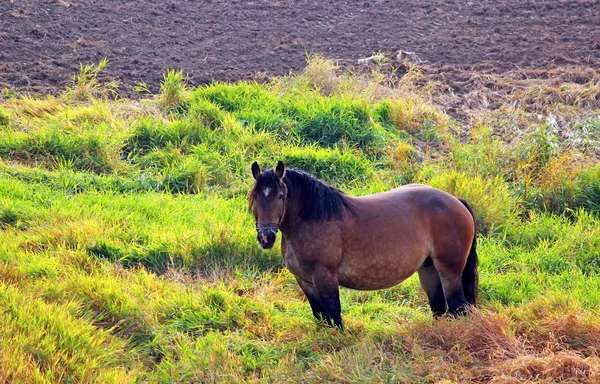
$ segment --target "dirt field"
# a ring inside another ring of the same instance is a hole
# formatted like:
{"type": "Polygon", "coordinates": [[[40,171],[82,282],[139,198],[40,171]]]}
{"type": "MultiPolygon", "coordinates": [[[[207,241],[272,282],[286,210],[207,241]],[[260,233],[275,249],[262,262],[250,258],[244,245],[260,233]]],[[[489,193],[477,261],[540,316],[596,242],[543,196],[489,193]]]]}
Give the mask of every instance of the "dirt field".
{"type": "Polygon", "coordinates": [[[600,56],[600,2],[593,0],[524,0],[476,1],[465,0],[395,1],[390,0],[329,2],[298,0],[267,1],[213,0],[196,1],[66,0],[2,0],[0,4],[0,86],[35,92],[60,90],[78,69],[79,63],[96,63],[105,56],[110,60],[108,74],[122,80],[122,93],[130,95],[135,82],[144,81],[155,91],[165,69],[181,68],[189,75],[190,83],[195,85],[214,80],[252,79],[258,73],[269,76],[301,70],[304,66],[306,52],[316,52],[338,60],[345,65],[354,65],[359,59],[380,51],[393,55],[398,50],[414,52],[420,59],[438,69],[503,72],[524,68],[543,69],[567,65],[599,67],[600,56]]]}

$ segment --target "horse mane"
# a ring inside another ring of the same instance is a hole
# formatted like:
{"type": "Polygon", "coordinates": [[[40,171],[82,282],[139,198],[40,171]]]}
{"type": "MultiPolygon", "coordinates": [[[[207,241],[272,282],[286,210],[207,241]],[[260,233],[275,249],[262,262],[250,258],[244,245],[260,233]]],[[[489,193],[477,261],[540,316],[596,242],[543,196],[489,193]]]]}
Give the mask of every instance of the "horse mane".
{"type": "Polygon", "coordinates": [[[304,220],[330,220],[334,219],[341,220],[345,209],[355,214],[354,208],[349,201],[346,194],[337,188],[328,185],[308,173],[292,168],[287,168],[283,179],[288,191],[288,196],[292,198],[297,198],[301,202],[300,213],[300,217],[304,220]]]}

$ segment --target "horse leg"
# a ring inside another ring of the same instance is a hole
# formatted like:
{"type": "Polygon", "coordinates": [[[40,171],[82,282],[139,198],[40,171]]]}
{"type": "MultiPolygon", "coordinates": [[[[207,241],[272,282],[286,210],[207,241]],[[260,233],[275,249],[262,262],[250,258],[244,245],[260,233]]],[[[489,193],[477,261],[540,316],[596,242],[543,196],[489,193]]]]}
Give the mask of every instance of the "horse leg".
{"type": "Polygon", "coordinates": [[[439,274],[442,285],[445,298],[448,305],[448,312],[452,315],[462,315],[467,307],[467,303],[463,289],[462,278],[462,264],[459,268],[455,263],[456,258],[435,256],[434,264],[439,274]],[[447,263],[446,260],[450,260],[447,263]],[[450,262],[451,259],[454,262],[450,262]]]}
{"type": "Polygon", "coordinates": [[[341,315],[341,308],[339,294],[339,283],[337,277],[337,271],[333,271],[323,266],[317,266],[313,274],[313,284],[316,289],[319,296],[322,307],[322,311],[328,324],[330,325],[335,325],[341,330],[343,330],[343,325],[341,315]]]}
{"type": "Polygon", "coordinates": [[[440,277],[432,262],[431,258],[428,257],[423,264],[418,270],[418,274],[420,282],[428,297],[430,307],[434,317],[441,317],[446,311],[446,301],[440,277]]]}
{"type": "Polygon", "coordinates": [[[323,319],[324,313],[320,299],[315,287],[312,283],[304,281],[296,277],[296,279],[301,288],[308,300],[312,309],[314,316],[319,320],[323,319]]]}

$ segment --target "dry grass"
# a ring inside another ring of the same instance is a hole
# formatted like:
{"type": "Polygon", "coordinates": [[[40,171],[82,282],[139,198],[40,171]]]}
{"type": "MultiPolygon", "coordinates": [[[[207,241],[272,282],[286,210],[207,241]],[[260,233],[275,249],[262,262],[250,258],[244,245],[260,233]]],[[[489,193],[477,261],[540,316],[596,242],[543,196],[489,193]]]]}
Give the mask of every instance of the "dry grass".
{"type": "Polygon", "coordinates": [[[404,169],[410,166],[410,163],[414,161],[414,157],[416,156],[416,150],[413,146],[408,143],[400,141],[388,146],[386,154],[386,158],[392,163],[395,168],[404,169]]]}
{"type": "Polygon", "coordinates": [[[341,76],[340,67],[338,63],[334,60],[325,58],[317,55],[311,55],[307,57],[308,64],[299,78],[305,82],[311,87],[320,90],[325,95],[330,95],[339,92],[342,84],[344,80],[341,76]]]}
{"type": "Polygon", "coordinates": [[[600,379],[600,357],[598,347],[600,343],[600,321],[584,311],[575,303],[556,298],[539,300],[525,306],[505,310],[499,313],[486,310],[472,311],[467,320],[445,320],[409,326],[403,333],[402,347],[407,353],[424,358],[418,365],[421,375],[438,380],[450,380],[454,382],[491,382],[495,383],[534,382],[549,383],[559,381],[595,383],[600,379]]]}
{"type": "Polygon", "coordinates": [[[412,135],[416,135],[420,133],[425,129],[432,129],[444,137],[447,136],[450,123],[450,118],[437,108],[417,96],[405,96],[399,99],[391,99],[389,116],[392,122],[399,128],[412,135]]]}
{"type": "Polygon", "coordinates": [[[11,110],[16,115],[15,117],[24,119],[31,118],[42,118],[47,115],[55,113],[64,107],[64,104],[59,100],[49,95],[48,97],[43,99],[27,97],[15,99],[12,99],[5,104],[6,108],[11,110]]]}
{"type": "Polygon", "coordinates": [[[600,360],[597,347],[599,341],[600,323],[587,312],[586,316],[577,304],[554,297],[550,299],[540,299],[527,305],[505,308],[498,312],[489,309],[473,310],[466,319],[445,318],[435,322],[428,318],[405,323],[399,318],[397,328],[374,342],[363,338],[356,333],[347,336],[354,341],[351,346],[334,348],[327,357],[314,364],[308,374],[302,377],[308,382],[332,382],[336,383],[359,382],[381,383],[386,382],[477,383],[519,383],[523,382],[540,383],[568,382],[573,383],[596,383],[600,378],[600,360]]]}
{"type": "Polygon", "coordinates": [[[438,72],[438,70],[430,68],[426,69],[427,73],[435,79],[442,77],[447,81],[456,97],[447,98],[447,93],[443,88],[436,91],[435,103],[441,105],[458,117],[468,119],[472,116],[496,111],[503,116],[514,114],[526,120],[524,126],[536,124],[540,115],[545,116],[553,115],[557,120],[560,127],[566,130],[569,124],[578,119],[580,120],[597,115],[594,111],[600,108],[600,70],[583,67],[563,67],[550,70],[520,70],[501,74],[461,72],[455,69],[451,74],[438,72]]]}

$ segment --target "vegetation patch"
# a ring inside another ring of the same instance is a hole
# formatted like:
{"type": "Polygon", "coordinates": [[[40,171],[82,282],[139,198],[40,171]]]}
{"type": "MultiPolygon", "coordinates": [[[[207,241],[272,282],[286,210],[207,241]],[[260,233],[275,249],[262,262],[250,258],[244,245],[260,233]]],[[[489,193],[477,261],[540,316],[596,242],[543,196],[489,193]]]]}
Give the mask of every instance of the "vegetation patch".
{"type": "Polygon", "coordinates": [[[485,87],[459,97],[415,67],[386,73],[383,59],[363,75],[343,72],[333,60],[312,56],[303,73],[266,82],[213,83],[191,88],[182,71],[169,71],[162,80],[159,92],[136,101],[113,98],[116,84],[102,74],[107,62],[83,67],[60,96],[10,96],[0,101],[0,313],[0,381],[35,382],[489,382],[543,381],[598,382],[600,373],[598,306],[600,302],[600,187],[598,103],[594,84],[574,83],[570,78],[521,80],[509,83],[490,77],[494,92],[485,87]],[[346,328],[344,334],[316,321],[293,275],[284,268],[279,241],[270,252],[259,248],[247,198],[253,180],[249,165],[256,160],[265,169],[278,162],[306,171],[356,197],[414,182],[429,184],[466,199],[474,209],[478,230],[480,306],[463,319],[432,319],[417,276],[387,290],[372,292],[341,290],[346,328]],[[461,110],[451,118],[444,110],[461,110]]]}

